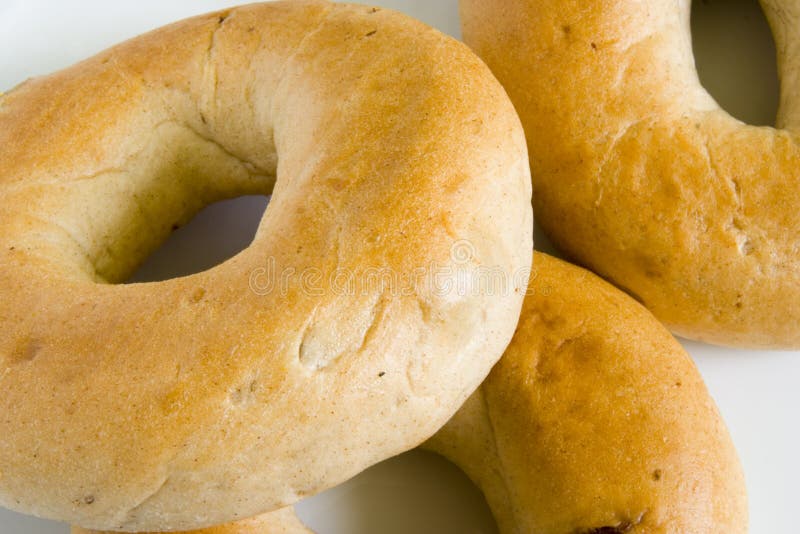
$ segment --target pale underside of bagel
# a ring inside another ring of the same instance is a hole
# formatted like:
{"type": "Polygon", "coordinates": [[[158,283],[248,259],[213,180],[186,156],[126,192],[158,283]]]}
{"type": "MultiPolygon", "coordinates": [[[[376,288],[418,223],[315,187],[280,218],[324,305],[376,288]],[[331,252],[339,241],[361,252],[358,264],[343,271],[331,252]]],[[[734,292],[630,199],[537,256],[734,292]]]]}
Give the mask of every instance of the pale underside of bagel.
{"type": "Polygon", "coordinates": [[[488,70],[465,46],[417,22],[387,10],[314,1],[253,5],[182,21],[120,45],[61,72],[27,81],[0,98],[0,414],[0,505],[96,529],[145,530],[201,528],[273,510],[349,478],[374,463],[418,445],[442,426],[483,380],[513,334],[532,257],[530,182],[523,131],[508,99],[488,70]],[[120,284],[171,231],[211,201],[251,193],[273,195],[251,247],[221,265],[187,277],[147,284],[120,284]],[[364,281],[372,268],[405,278],[431,267],[498,268],[510,285],[503,291],[443,292],[423,277],[338,289],[329,275],[342,271],[364,281]],[[469,255],[454,257],[455,244],[467,245],[469,255]],[[301,275],[312,275],[316,285],[308,290],[301,275]],[[281,273],[295,273],[286,286],[279,283],[281,273]]]}
{"type": "Polygon", "coordinates": [[[776,37],[782,89],[777,129],[745,125],[724,112],[699,83],[691,47],[690,0],[461,0],[464,40],[484,59],[507,90],[526,128],[534,185],[534,207],[538,223],[566,255],[612,281],[639,299],[677,334],[722,345],[775,348],[800,347],[800,162],[800,101],[797,97],[800,3],[796,1],[761,1],[776,37]]]}
{"type": "MultiPolygon", "coordinates": [[[[449,423],[423,446],[441,454],[461,467],[483,491],[503,534],[707,534],[747,532],[748,516],[744,476],[728,432],[691,358],[655,317],[631,298],[589,272],[543,254],[535,254],[533,274],[517,330],[509,348],[483,384],[449,423]]],[[[302,528],[288,509],[277,515],[267,514],[254,520],[262,525],[258,533],[269,533],[274,528],[302,528]]],[[[199,534],[249,534],[237,523],[199,534]]]]}
{"type": "MultiPolygon", "coordinates": [[[[298,519],[292,508],[288,507],[252,518],[200,530],[183,532],[185,534],[313,534],[313,532],[298,519]]],[[[72,527],[71,534],[114,534],[110,531],[106,532],[91,531],[76,527],[72,527]]],[[[142,534],[156,534],[154,533],[138,533],[142,534]]]]}

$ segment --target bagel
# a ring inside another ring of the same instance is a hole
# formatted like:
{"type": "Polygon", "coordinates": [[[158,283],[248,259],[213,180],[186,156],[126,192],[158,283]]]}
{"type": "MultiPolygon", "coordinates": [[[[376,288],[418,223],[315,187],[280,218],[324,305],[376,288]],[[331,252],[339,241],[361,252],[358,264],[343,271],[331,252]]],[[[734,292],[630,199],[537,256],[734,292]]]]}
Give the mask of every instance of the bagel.
{"type": "Polygon", "coordinates": [[[509,93],[526,129],[534,183],[534,209],[538,223],[563,253],[630,292],[679,335],[720,345],[769,348],[800,348],[800,250],[796,237],[800,229],[800,147],[794,130],[800,117],[800,101],[794,98],[799,69],[793,56],[798,44],[800,12],[795,1],[762,0],[776,38],[782,82],[782,96],[776,129],[744,125],[721,109],[698,81],[691,44],[688,1],[460,0],[464,40],[485,60],[509,93]]]}
{"type": "MultiPolygon", "coordinates": [[[[748,514],[743,474],[727,430],[691,358],[655,318],[631,298],[589,272],[538,252],[534,260],[534,270],[517,331],[504,355],[481,386],[442,430],[423,446],[458,464],[482,489],[502,533],[575,534],[665,533],[686,534],[747,533],[748,514]]],[[[281,526],[297,528],[296,518],[284,510],[281,516],[262,515],[260,534],[281,526]]],[[[205,534],[250,534],[237,523],[205,534]]]]}
{"type": "Polygon", "coordinates": [[[370,465],[419,444],[440,428],[487,375],[513,334],[530,268],[532,239],[529,173],[522,127],[503,90],[480,60],[459,42],[393,11],[316,1],[259,4],[188,19],[126,42],[61,72],[25,82],[0,98],[0,425],[0,506],[89,528],[132,531],[203,528],[276,509],[349,478],[370,465]],[[271,194],[272,198],[252,244],[235,257],[205,272],[155,283],[119,284],[169,233],[207,203],[242,194],[271,194]],[[499,274],[506,285],[496,291],[481,284],[479,268],[499,274]],[[447,271],[467,292],[429,278],[447,271]]]}

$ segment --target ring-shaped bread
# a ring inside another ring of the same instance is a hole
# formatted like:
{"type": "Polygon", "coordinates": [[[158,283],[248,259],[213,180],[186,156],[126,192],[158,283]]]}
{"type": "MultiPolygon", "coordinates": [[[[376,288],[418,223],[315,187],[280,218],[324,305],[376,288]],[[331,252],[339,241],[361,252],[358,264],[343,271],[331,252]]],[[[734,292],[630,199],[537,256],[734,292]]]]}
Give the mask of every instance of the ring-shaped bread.
{"type": "Polygon", "coordinates": [[[200,528],[273,510],[347,479],[372,464],[421,443],[444,424],[485,377],[514,333],[532,257],[530,181],[522,126],[504,92],[483,63],[462,44],[398,13],[364,6],[304,1],[254,5],[189,19],[136,38],[53,75],[30,80],[0,97],[0,414],[0,505],[97,529],[151,530],[200,528]],[[208,203],[242,194],[273,194],[251,247],[209,271],[157,283],[119,284],[172,230],[208,203]],[[494,274],[504,287],[482,287],[479,268],[494,274]]]}
{"type": "Polygon", "coordinates": [[[678,335],[728,346],[779,348],[800,347],[800,178],[800,100],[797,96],[800,69],[795,58],[800,50],[800,3],[790,0],[761,0],[775,36],[781,80],[781,100],[776,129],[745,125],[721,109],[699,82],[692,51],[689,0],[461,0],[463,38],[488,64],[510,95],[526,129],[534,183],[534,206],[538,224],[569,257],[635,295],[678,335]]]}

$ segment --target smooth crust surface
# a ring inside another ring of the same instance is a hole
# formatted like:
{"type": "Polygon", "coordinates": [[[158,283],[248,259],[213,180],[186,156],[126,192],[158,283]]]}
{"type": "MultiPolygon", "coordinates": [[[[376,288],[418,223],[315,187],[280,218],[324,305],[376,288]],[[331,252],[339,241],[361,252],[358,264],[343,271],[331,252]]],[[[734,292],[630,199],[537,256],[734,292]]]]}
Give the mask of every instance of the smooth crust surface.
{"type": "MultiPolygon", "coordinates": [[[[592,273],[543,254],[535,254],[533,274],[517,331],[505,354],[478,391],[471,396],[454,418],[424,446],[457,463],[482,489],[503,534],[707,534],[747,532],[747,504],[743,474],[729,434],[692,360],[663,326],[641,305],[592,273]]],[[[277,526],[287,518],[266,516],[260,519],[277,526]]],[[[217,534],[237,534],[236,524],[217,534]]]]}
{"type": "Polygon", "coordinates": [[[427,445],[457,463],[483,490],[503,533],[581,534],[648,533],[701,534],[746,532],[748,520],[745,484],[741,467],[727,430],[691,358],[655,317],[631,298],[588,271],[537,252],[528,293],[516,333],[504,355],[484,383],[459,412],[427,445]]]}
{"type": "Polygon", "coordinates": [[[403,15],[375,8],[305,1],[247,6],[183,21],[129,41],[64,71],[28,81],[0,98],[0,407],[0,505],[101,530],[182,530],[202,528],[284,506],[351,477],[371,464],[419,444],[445,423],[488,373],[510,339],[519,314],[528,267],[532,242],[529,174],[522,128],[506,95],[484,65],[465,46],[403,15]],[[171,231],[207,203],[224,198],[272,191],[273,196],[251,247],[207,272],[157,283],[118,285],[171,231]],[[433,267],[449,269],[469,282],[473,267],[491,267],[511,281],[509,291],[446,291],[417,274],[433,267]]]}
{"type": "Polygon", "coordinates": [[[461,0],[464,40],[486,61],[511,96],[526,129],[534,183],[534,206],[538,223],[567,255],[629,291],[679,335],[728,346],[780,348],[800,348],[800,249],[796,240],[800,229],[800,146],[796,134],[800,121],[800,100],[795,98],[799,71],[794,60],[799,45],[800,1],[761,1],[775,34],[781,72],[782,96],[777,129],[747,126],[722,111],[698,81],[691,45],[688,0],[461,0]]]}

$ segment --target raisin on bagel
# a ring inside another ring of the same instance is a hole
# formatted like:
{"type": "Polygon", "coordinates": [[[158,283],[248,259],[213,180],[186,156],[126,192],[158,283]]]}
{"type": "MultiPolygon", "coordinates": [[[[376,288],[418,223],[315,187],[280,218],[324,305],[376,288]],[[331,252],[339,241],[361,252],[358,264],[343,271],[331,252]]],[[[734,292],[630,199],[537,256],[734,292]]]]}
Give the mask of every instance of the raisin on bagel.
{"type": "Polygon", "coordinates": [[[415,446],[437,431],[484,379],[513,336],[530,267],[532,238],[529,174],[523,130],[507,96],[486,67],[466,46],[392,10],[317,1],[257,4],[185,20],[121,44],[63,71],[27,81],[0,97],[0,412],[0,504],[16,510],[96,529],[137,531],[203,528],[276,509],[341,482],[377,462],[415,446]],[[271,194],[272,198],[250,247],[209,271],[158,283],[119,284],[179,225],[208,203],[243,194],[271,194]],[[434,283],[424,273],[449,269],[462,282],[475,281],[468,292],[434,283]],[[482,290],[478,276],[482,267],[503,275],[504,291],[482,290]]]}
{"type": "Polygon", "coordinates": [[[534,207],[538,223],[567,256],[607,278],[639,299],[678,335],[727,346],[773,348],[800,348],[800,196],[800,100],[797,96],[800,3],[788,0],[761,0],[776,39],[782,87],[777,129],[745,125],[721,109],[699,82],[691,46],[690,0],[461,0],[463,39],[484,59],[507,90],[526,128],[534,184],[534,207]]]}

